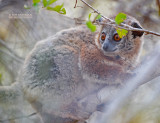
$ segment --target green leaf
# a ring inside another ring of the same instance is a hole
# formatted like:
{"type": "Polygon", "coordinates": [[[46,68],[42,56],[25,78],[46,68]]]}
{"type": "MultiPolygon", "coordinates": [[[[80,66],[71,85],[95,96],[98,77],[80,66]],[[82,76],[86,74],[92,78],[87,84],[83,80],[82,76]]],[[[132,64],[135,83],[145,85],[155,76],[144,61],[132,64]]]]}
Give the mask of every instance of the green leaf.
{"type": "Polygon", "coordinates": [[[50,5],[58,0],[49,0],[48,3],[48,5],[50,5]]]}
{"type": "Polygon", "coordinates": [[[48,5],[47,10],[54,11],[55,11],[54,8],[55,7],[49,7],[48,5]]]}
{"type": "Polygon", "coordinates": [[[64,4],[60,5],[58,5],[54,7],[54,10],[58,12],[60,12],[64,4]]]}
{"type": "Polygon", "coordinates": [[[2,77],[3,79],[1,72],[0,74],[0,85],[2,85],[2,77]]]}
{"type": "Polygon", "coordinates": [[[43,0],[43,6],[46,7],[57,1],[58,0],[43,0]]]}
{"type": "Polygon", "coordinates": [[[96,18],[96,20],[99,20],[102,16],[99,14],[98,14],[96,18]]]}
{"type": "Polygon", "coordinates": [[[96,25],[93,24],[90,19],[91,17],[91,12],[88,17],[88,21],[86,23],[87,27],[92,31],[90,32],[95,32],[96,30],[96,25]]]}
{"type": "Polygon", "coordinates": [[[33,4],[41,2],[41,0],[33,0],[33,4]]]}
{"type": "Polygon", "coordinates": [[[0,83],[2,80],[2,74],[0,72],[0,83]]]}
{"type": "Polygon", "coordinates": [[[35,3],[31,6],[35,6],[34,7],[37,13],[39,12],[39,4],[37,3],[35,3]]]}
{"type": "Polygon", "coordinates": [[[38,3],[33,3],[34,8],[35,7],[38,7],[38,3]]]}
{"type": "Polygon", "coordinates": [[[29,7],[26,5],[24,5],[24,9],[31,9],[31,7],[29,7]]]}
{"type": "Polygon", "coordinates": [[[120,13],[115,17],[115,21],[117,25],[121,24],[127,17],[127,15],[123,13],[120,13]]]}
{"type": "Polygon", "coordinates": [[[42,1],[40,0],[33,0],[33,5],[31,5],[38,8],[38,3],[42,1]]]}
{"type": "Polygon", "coordinates": [[[86,23],[87,27],[92,31],[90,32],[95,32],[96,30],[96,25],[92,24],[92,22],[91,21],[87,21],[86,23]]]}
{"type": "Polygon", "coordinates": [[[122,38],[127,35],[128,31],[127,30],[118,28],[119,29],[116,29],[117,32],[120,38],[122,38]]]}
{"type": "Polygon", "coordinates": [[[60,5],[58,5],[54,7],[49,7],[48,5],[47,10],[55,11],[61,14],[66,14],[66,11],[64,7],[63,9],[63,6],[64,4],[60,5]]]}
{"type": "Polygon", "coordinates": [[[43,2],[43,6],[46,7],[48,3],[48,1],[46,0],[41,1],[43,2]]]}
{"type": "Polygon", "coordinates": [[[60,14],[66,14],[66,12],[65,8],[62,8],[62,11],[61,9],[62,13],[60,14]]]}
{"type": "Polygon", "coordinates": [[[91,12],[88,17],[89,21],[91,17],[91,12]]]}

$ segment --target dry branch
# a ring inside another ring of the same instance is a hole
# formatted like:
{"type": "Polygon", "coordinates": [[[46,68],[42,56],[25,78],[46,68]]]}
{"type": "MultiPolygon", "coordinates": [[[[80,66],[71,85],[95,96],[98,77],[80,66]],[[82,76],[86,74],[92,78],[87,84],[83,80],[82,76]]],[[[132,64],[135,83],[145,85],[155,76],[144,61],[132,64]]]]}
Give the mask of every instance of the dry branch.
{"type": "MultiPolygon", "coordinates": [[[[150,34],[158,36],[160,36],[160,33],[158,33],[144,29],[138,29],[123,23],[120,24],[120,26],[116,25],[116,22],[113,20],[107,17],[102,15],[99,11],[94,8],[89,4],[85,1],[83,0],[79,0],[81,1],[90,8],[96,13],[101,15],[104,19],[108,20],[110,23],[104,23],[106,24],[113,25],[111,26],[117,27],[123,29],[125,29],[129,31],[134,31],[145,32],[146,34],[150,34]]],[[[76,4],[77,4],[77,0],[76,0],[76,4]]],[[[76,8],[76,5],[75,6],[76,8]]]]}
{"type": "MultiPolygon", "coordinates": [[[[105,113],[103,119],[101,116],[102,120],[102,123],[109,122],[109,119],[112,118],[113,114],[120,108],[122,103],[129,97],[132,92],[140,86],[147,83],[156,78],[160,76],[160,53],[159,49],[160,47],[158,47],[154,49],[151,54],[147,56],[147,58],[142,61],[140,65],[136,68],[134,72],[136,74],[130,74],[130,75],[129,79],[124,82],[124,87],[117,88],[115,93],[112,95],[115,100],[113,100],[113,102],[110,103],[112,104],[106,107],[109,107],[105,113]],[[119,89],[121,88],[126,88],[124,89],[119,89]],[[119,97],[118,100],[117,97],[118,97],[119,97]],[[116,98],[114,98],[115,96],[116,98]],[[117,95],[118,93],[118,96],[117,95]]],[[[98,23],[102,25],[105,24],[112,25],[112,26],[125,29],[131,31],[137,31],[144,32],[147,34],[151,34],[153,35],[160,36],[160,34],[155,32],[144,29],[140,29],[134,28],[128,25],[122,23],[120,26],[116,25],[115,21],[102,15],[101,15],[103,18],[108,20],[110,22],[106,23],[98,23]]],[[[93,7],[83,0],[80,0],[95,12],[95,13],[100,14],[102,14],[97,10],[93,8],[93,7]]],[[[105,95],[107,100],[107,94],[106,96],[103,92],[102,94],[104,97],[105,95]]],[[[97,118],[98,123],[100,117],[97,118]]],[[[106,90],[107,91],[108,87],[106,90]]]]}
{"type": "MultiPolygon", "coordinates": [[[[8,53],[4,51],[2,52],[4,52],[12,57],[17,61],[21,63],[23,63],[24,60],[20,57],[10,48],[8,46],[1,38],[0,40],[0,44],[8,50],[11,54],[11,55],[8,53]]],[[[1,49],[1,51],[2,51],[2,50],[1,49]]]]}
{"type": "Polygon", "coordinates": [[[77,6],[77,0],[76,1],[74,8],[78,7],[77,6]]]}
{"type": "MultiPolygon", "coordinates": [[[[148,58],[143,60],[142,64],[138,67],[136,69],[136,75],[132,76],[129,80],[126,80],[127,82],[122,89],[117,88],[115,93],[111,96],[113,96],[113,100],[108,106],[107,104],[107,109],[104,113],[101,118],[101,123],[105,123],[107,122],[112,123],[111,121],[114,117],[117,111],[119,111],[123,106],[128,99],[128,98],[132,93],[135,90],[141,85],[146,84],[146,83],[151,81],[151,80],[156,78],[156,77],[160,76],[160,54],[159,47],[160,49],[159,45],[148,57],[148,58]]],[[[159,94],[159,86],[156,91],[155,94],[159,94]]],[[[155,95],[153,96],[157,96],[159,95],[155,95]]],[[[157,84],[160,85],[160,83],[157,84]]],[[[98,122],[94,122],[97,123],[99,123],[98,122]]],[[[151,101],[153,101],[152,99],[151,101]]],[[[98,119],[96,120],[98,121],[98,119]]]]}
{"type": "MultiPolygon", "coordinates": [[[[83,0],[79,0],[81,1],[90,8],[96,13],[99,14],[105,19],[109,21],[108,23],[98,22],[95,23],[99,24],[104,25],[108,24],[106,25],[111,25],[117,28],[120,28],[125,29],[129,31],[136,31],[145,32],[147,34],[152,34],[158,36],[160,36],[160,34],[155,32],[144,29],[140,29],[132,27],[126,24],[122,23],[121,24],[120,26],[117,25],[115,21],[109,18],[102,15],[99,11],[94,8],[89,4],[85,1],[83,0]]],[[[154,61],[154,65],[158,66],[155,68],[157,69],[151,69],[148,73],[147,77],[145,78],[140,82],[139,83],[138,85],[141,85],[146,83],[159,76],[160,76],[160,63],[157,61],[160,61],[160,52],[157,52],[159,48],[155,48],[157,49],[153,51],[152,54],[151,53],[148,57],[152,59],[154,54],[154,57],[156,53],[157,54],[156,57],[157,60],[154,61]]],[[[135,71],[141,72],[140,71],[143,67],[147,65],[148,64],[144,61],[146,60],[142,61],[143,65],[142,63],[139,67],[136,68],[139,69],[135,71]]],[[[77,0],[76,1],[75,8],[77,4],[77,0]]],[[[135,74],[134,76],[130,75],[132,76],[130,77],[135,77],[135,74]]],[[[138,74],[137,75],[138,77],[138,74]]]]}
{"type": "Polygon", "coordinates": [[[25,118],[29,118],[33,116],[37,115],[37,112],[35,112],[26,116],[21,116],[8,119],[2,120],[0,120],[0,123],[7,122],[8,121],[21,119],[25,118]]]}
{"type": "Polygon", "coordinates": [[[159,10],[159,17],[160,15],[160,0],[155,0],[157,1],[157,5],[159,10]]]}

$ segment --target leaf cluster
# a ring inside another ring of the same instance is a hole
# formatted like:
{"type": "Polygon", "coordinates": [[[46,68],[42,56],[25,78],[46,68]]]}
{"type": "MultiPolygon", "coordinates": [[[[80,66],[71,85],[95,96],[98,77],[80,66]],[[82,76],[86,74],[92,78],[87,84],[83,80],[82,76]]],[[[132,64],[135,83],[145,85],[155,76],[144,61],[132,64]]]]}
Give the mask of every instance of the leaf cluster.
{"type": "Polygon", "coordinates": [[[88,21],[86,21],[86,22],[87,27],[92,31],[90,32],[95,32],[96,30],[96,25],[93,24],[91,20],[91,12],[88,17],[88,21]]]}
{"type": "MultiPolygon", "coordinates": [[[[123,13],[119,13],[115,18],[115,21],[117,25],[119,25],[124,22],[125,19],[126,21],[127,15],[123,13]]],[[[88,21],[86,21],[86,23],[87,27],[92,31],[90,32],[95,32],[96,30],[96,25],[92,23],[91,18],[90,20],[91,16],[91,12],[88,17],[88,21]]],[[[124,29],[118,28],[116,30],[118,34],[120,37],[121,38],[122,38],[127,35],[128,31],[124,29]]],[[[96,18],[96,20],[102,19],[100,18],[102,17],[99,13],[96,18]]]]}
{"type": "Polygon", "coordinates": [[[2,74],[0,72],[0,84],[1,86],[2,78],[2,74]]]}
{"type": "MultiPolygon", "coordinates": [[[[55,11],[60,14],[66,14],[66,9],[62,6],[64,6],[63,2],[61,5],[57,5],[54,7],[50,6],[57,1],[59,0],[33,0],[33,5],[36,9],[37,7],[37,11],[39,8],[39,4],[42,3],[44,9],[45,7],[46,9],[51,11],[55,11]]],[[[123,13],[119,13],[115,18],[115,22],[118,26],[119,25],[124,22],[124,21],[127,17],[127,15],[123,13]]],[[[88,16],[88,21],[86,21],[86,26],[92,31],[90,32],[95,32],[96,30],[96,25],[92,23],[91,18],[91,12],[88,16]]],[[[121,38],[122,38],[127,35],[128,31],[124,29],[118,28],[116,28],[116,30],[117,32],[120,37],[121,38]]],[[[96,18],[96,20],[98,20],[102,17],[101,16],[99,13],[96,18]]],[[[25,9],[29,9],[31,8],[25,5],[24,6],[25,9]]]]}
{"type": "MultiPolygon", "coordinates": [[[[123,13],[119,13],[115,18],[115,21],[117,25],[119,25],[123,22],[124,22],[125,19],[126,21],[127,15],[123,13]]],[[[127,35],[128,31],[124,29],[118,28],[116,30],[120,38],[122,38],[127,35]]]]}
{"type": "MultiPolygon", "coordinates": [[[[39,9],[39,5],[42,4],[43,8],[47,8],[46,9],[51,11],[55,11],[60,14],[66,14],[66,9],[62,6],[64,6],[63,2],[61,5],[57,5],[54,7],[50,6],[57,1],[59,0],[33,0],[33,2],[32,6],[36,8],[37,9],[39,9]]],[[[25,10],[26,9],[30,9],[32,7],[28,7],[27,5],[24,5],[25,10]]]]}

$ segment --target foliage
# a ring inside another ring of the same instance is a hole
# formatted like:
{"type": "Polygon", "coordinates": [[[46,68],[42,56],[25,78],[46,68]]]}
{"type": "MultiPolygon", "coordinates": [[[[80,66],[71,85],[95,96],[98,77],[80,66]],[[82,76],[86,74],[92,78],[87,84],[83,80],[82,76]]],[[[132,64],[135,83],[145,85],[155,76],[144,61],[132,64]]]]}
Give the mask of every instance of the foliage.
{"type": "Polygon", "coordinates": [[[38,3],[42,1],[39,0],[33,0],[33,5],[34,7],[38,6],[38,3]]]}
{"type": "MultiPolygon", "coordinates": [[[[47,10],[54,11],[60,14],[66,14],[66,10],[67,9],[63,8],[64,4],[58,5],[54,7],[50,6],[51,5],[57,1],[59,0],[33,0],[33,7],[35,7],[38,11],[39,9],[39,4],[41,3],[43,4],[43,8],[46,8],[47,10]]],[[[120,25],[127,17],[127,15],[123,13],[119,13],[115,18],[115,21],[117,25],[120,25]]],[[[91,18],[91,12],[88,16],[88,21],[86,21],[86,22],[87,27],[92,31],[90,32],[95,32],[96,30],[96,25],[93,24],[90,18],[91,18]]],[[[116,29],[118,34],[120,37],[121,38],[125,36],[127,36],[125,35],[129,32],[127,30],[118,28],[119,29],[116,29]]],[[[99,13],[96,18],[96,20],[98,20],[102,17],[101,16],[99,13]]],[[[26,9],[30,9],[32,7],[28,7],[27,5],[24,5],[25,10],[26,9]]]]}
{"type": "Polygon", "coordinates": [[[96,30],[96,25],[92,24],[92,22],[91,21],[87,21],[86,24],[89,29],[93,32],[97,31],[96,30]]]}
{"type": "Polygon", "coordinates": [[[91,17],[91,12],[88,17],[88,21],[86,23],[87,27],[93,32],[97,31],[96,30],[96,25],[94,25],[90,19],[91,17]]]}
{"type": "MultiPolygon", "coordinates": [[[[119,13],[115,18],[115,21],[117,25],[119,25],[123,22],[124,22],[125,19],[126,21],[127,15],[123,13],[119,13]]],[[[128,31],[124,29],[119,28],[117,29],[116,30],[120,38],[122,38],[127,35],[128,31]]]]}
{"type": "MultiPolygon", "coordinates": [[[[124,21],[127,17],[127,15],[123,13],[119,13],[115,18],[115,21],[117,25],[120,25],[123,21],[124,23],[124,21]]],[[[86,24],[89,29],[93,32],[97,31],[96,30],[96,25],[93,24],[90,18],[91,18],[91,12],[88,17],[88,21],[86,21],[86,24]]],[[[128,31],[124,29],[118,28],[116,30],[118,34],[120,37],[121,38],[122,38],[127,35],[128,31]]],[[[101,16],[99,13],[96,18],[96,20],[98,20],[102,17],[101,16]]]]}
{"type": "Polygon", "coordinates": [[[58,5],[54,7],[52,7],[48,6],[47,9],[48,10],[55,11],[59,13],[60,14],[66,14],[66,11],[64,7],[63,9],[63,6],[64,4],[60,5],[58,5]]]}
{"type": "Polygon", "coordinates": [[[1,86],[2,78],[2,74],[0,72],[0,84],[1,86]]]}
{"type": "Polygon", "coordinates": [[[96,18],[96,20],[99,20],[102,16],[99,14],[98,14],[96,18]]]}
{"type": "Polygon", "coordinates": [[[46,7],[57,1],[58,0],[43,0],[43,6],[46,7]]]}
{"type": "MultiPolygon", "coordinates": [[[[33,0],[33,2],[32,6],[36,8],[38,11],[39,9],[39,5],[42,4],[44,9],[45,7],[47,10],[59,12],[57,13],[61,14],[66,14],[66,10],[67,9],[63,8],[64,4],[58,5],[54,7],[50,6],[58,0],[33,0]]],[[[28,7],[27,5],[24,5],[25,10],[26,9],[30,9],[32,7],[28,7]]]]}
{"type": "Polygon", "coordinates": [[[126,21],[127,15],[123,13],[119,13],[115,18],[115,21],[117,25],[120,25],[125,19],[126,21]]]}
{"type": "Polygon", "coordinates": [[[124,29],[119,28],[117,29],[116,30],[120,38],[122,38],[127,35],[128,31],[124,29]]]}
{"type": "MultiPolygon", "coordinates": [[[[115,21],[117,25],[120,25],[127,17],[127,15],[123,13],[119,13],[115,18],[115,21]]],[[[93,32],[97,31],[96,30],[96,25],[93,24],[90,18],[91,18],[91,12],[88,17],[88,21],[86,21],[86,24],[89,29],[93,32]]],[[[116,30],[118,34],[120,37],[121,38],[122,38],[127,35],[128,31],[124,29],[118,28],[116,30]]],[[[96,20],[98,20],[102,17],[101,16],[99,13],[96,18],[96,20]]]]}

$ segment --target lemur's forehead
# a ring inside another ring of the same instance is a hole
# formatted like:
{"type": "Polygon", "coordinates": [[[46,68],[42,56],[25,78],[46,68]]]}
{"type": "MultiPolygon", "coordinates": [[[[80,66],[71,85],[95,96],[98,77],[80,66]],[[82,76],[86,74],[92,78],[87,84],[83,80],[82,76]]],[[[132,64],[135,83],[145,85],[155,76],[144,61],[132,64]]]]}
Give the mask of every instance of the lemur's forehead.
{"type": "Polygon", "coordinates": [[[113,34],[116,33],[116,30],[113,26],[107,25],[103,27],[102,30],[102,34],[104,32],[109,34],[109,33],[113,34]]]}

